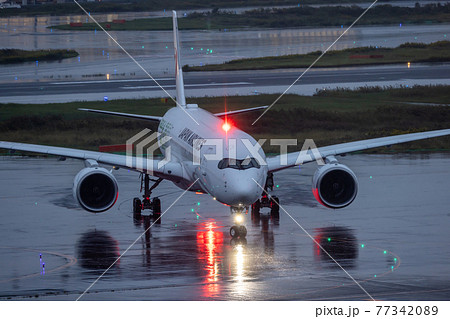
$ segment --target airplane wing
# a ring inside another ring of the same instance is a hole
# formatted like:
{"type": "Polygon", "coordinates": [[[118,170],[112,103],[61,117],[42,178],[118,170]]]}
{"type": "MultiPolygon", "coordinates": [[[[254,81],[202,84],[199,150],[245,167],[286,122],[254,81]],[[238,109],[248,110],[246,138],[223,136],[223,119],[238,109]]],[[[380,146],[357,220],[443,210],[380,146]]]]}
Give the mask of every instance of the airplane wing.
{"type": "Polygon", "coordinates": [[[80,108],[77,110],[96,113],[112,115],[125,117],[132,118],[147,120],[154,121],[161,121],[162,117],[156,116],[141,115],[137,114],[124,113],[107,111],[102,110],[88,109],[80,108]]]}
{"type": "MultiPolygon", "coordinates": [[[[80,108],[77,110],[84,111],[95,113],[96,113],[119,116],[138,119],[154,121],[161,121],[162,117],[156,116],[152,116],[135,114],[116,112],[100,110],[80,108]]],[[[214,114],[215,116],[220,117],[227,115],[227,116],[232,115],[255,111],[268,108],[270,106],[266,105],[268,106],[262,106],[244,109],[225,112],[219,113],[214,114]]]]}
{"type": "Polygon", "coordinates": [[[430,131],[377,138],[345,143],[322,147],[302,152],[298,152],[288,153],[284,158],[280,155],[274,157],[270,157],[266,159],[268,167],[270,172],[278,171],[287,168],[314,161],[317,154],[320,158],[324,159],[329,156],[344,154],[383,146],[387,146],[397,144],[436,137],[450,135],[450,129],[444,129],[442,130],[430,131]]]}
{"type": "Polygon", "coordinates": [[[218,117],[233,115],[238,114],[255,111],[268,108],[270,106],[268,105],[264,106],[262,106],[250,108],[237,110],[224,112],[220,113],[215,113],[214,115],[218,117]]]}
{"type": "Polygon", "coordinates": [[[170,162],[159,168],[161,160],[151,159],[147,160],[140,157],[120,155],[75,149],[40,145],[8,142],[0,141],[0,149],[4,149],[22,151],[59,156],[83,160],[94,160],[99,163],[128,169],[140,172],[148,173],[153,176],[162,178],[177,182],[183,178],[182,168],[180,163],[176,162],[170,162]]]}

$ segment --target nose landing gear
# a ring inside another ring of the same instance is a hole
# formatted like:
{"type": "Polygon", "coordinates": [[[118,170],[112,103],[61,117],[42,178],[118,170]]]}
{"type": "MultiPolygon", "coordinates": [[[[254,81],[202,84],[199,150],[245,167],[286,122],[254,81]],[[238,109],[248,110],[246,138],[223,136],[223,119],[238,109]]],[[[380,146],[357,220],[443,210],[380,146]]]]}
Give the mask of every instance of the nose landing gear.
{"type": "Polygon", "coordinates": [[[247,234],[247,230],[245,226],[241,225],[242,226],[235,226],[237,225],[230,227],[230,235],[234,238],[240,237],[241,238],[245,238],[247,234]]]}
{"type": "Polygon", "coordinates": [[[237,207],[231,207],[231,214],[235,216],[233,218],[235,225],[230,228],[230,234],[233,239],[239,238],[243,239],[247,236],[247,231],[246,227],[241,223],[243,223],[245,219],[245,215],[248,211],[248,207],[241,206],[237,207]]]}
{"type": "Polygon", "coordinates": [[[160,184],[163,179],[161,178],[154,180],[150,179],[148,174],[144,174],[143,178],[141,180],[141,193],[144,188],[144,193],[142,202],[137,196],[133,200],[133,216],[135,219],[139,219],[142,217],[141,212],[144,210],[149,210],[152,212],[152,216],[157,224],[161,224],[161,202],[158,197],[150,198],[151,192],[160,184]],[[149,185],[150,181],[155,182],[150,188],[149,185]]]}

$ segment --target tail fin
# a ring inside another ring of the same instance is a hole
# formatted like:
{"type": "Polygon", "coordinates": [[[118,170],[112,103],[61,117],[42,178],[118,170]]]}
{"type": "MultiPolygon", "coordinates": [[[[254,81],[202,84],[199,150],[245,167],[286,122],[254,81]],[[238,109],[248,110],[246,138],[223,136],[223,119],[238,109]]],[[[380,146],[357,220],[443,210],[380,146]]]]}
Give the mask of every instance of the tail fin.
{"type": "Polygon", "coordinates": [[[175,65],[176,87],[176,92],[177,96],[176,99],[178,104],[183,107],[186,107],[186,103],[184,91],[184,84],[183,80],[182,67],[180,63],[180,53],[181,49],[179,40],[178,31],[177,16],[176,11],[172,11],[173,13],[173,27],[174,39],[175,61],[175,65]]]}

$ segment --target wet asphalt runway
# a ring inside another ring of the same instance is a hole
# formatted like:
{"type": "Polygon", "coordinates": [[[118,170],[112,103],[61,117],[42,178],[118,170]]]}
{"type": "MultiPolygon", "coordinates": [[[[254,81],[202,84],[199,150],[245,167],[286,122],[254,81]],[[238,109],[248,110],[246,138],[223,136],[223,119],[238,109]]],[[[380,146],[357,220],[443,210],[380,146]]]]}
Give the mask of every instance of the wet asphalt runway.
{"type": "MultiPolygon", "coordinates": [[[[252,221],[249,214],[246,222],[248,234],[245,242],[232,241],[228,233],[231,222],[229,209],[208,196],[187,193],[163,216],[161,225],[154,225],[80,300],[366,300],[371,299],[335,263],[331,261],[288,215],[281,211],[279,222],[264,216],[258,221],[252,221]]],[[[311,180],[315,164],[275,173],[276,193],[284,209],[324,247],[373,298],[383,300],[450,300],[450,249],[449,245],[450,213],[450,154],[428,155],[357,155],[340,158],[341,162],[353,169],[359,180],[359,194],[354,203],[342,210],[332,211],[316,204],[311,191],[311,180]]],[[[117,204],[107,213],[94,215],[79,209],[71,194],[73,177],[83,166],[82,161],[70,160],[63,162],[54,159],[0,158],[0,299],[27,300],[75,300],[136,240],[151,223],[151,219],[133,220],[131,208],[133,199],[139,192],[139,177],[137,173],[120,170],[116,172],[120,192],[117,204]]],[[[154,192],[161,198],[164,211],[183,192],[168,182],[164,182],[154,192]]]]}
{"type": "MultiPolygon", "coordinates": [[[[52,82],[20,82],[0,83],[0,98],[1,102],[29,103],[60,102],[78,100],[103,100],[104,95],[114,99],[125,98],[162,97],[166,96],[157,83],[149,79],[103,80],[52,82]]],[[[405,65],[361,67],[316,69],[309,72],[291,89],[290,93],[311,95],[318,89],[334,87],[354,87],[384,85],[407,85],[436,83],[443,84],[449,81],[450,63],[441,64],[416,64],[409,68],[405,65]]],[[[239,71],[227,72],[194,72],[185,74],[186,95],[191,96],[216,96],[259,93],[281,93],[297,79],[302,73],[304,69],[290,69],[286,70],[239,71]]],[[[156,81],[172,95],[175,89],[175,82],[173,77],[158,77],[156,81]]]]}

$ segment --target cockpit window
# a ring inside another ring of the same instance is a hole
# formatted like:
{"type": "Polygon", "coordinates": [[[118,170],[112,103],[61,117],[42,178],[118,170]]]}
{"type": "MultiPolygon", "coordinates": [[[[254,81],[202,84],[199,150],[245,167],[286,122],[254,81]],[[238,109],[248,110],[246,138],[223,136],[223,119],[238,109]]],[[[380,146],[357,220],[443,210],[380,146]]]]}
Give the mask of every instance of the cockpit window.
{"type": "Polygon", "coordinates": [[[241,170],[243,170],[251,168],[260,168],[260,164],[258,162],[255,158],[248,158],[240,160],[236,159],[224,158],[219,162],[218,167],[220,169],[231,168],[241,170]]]}

